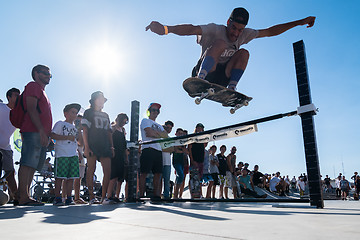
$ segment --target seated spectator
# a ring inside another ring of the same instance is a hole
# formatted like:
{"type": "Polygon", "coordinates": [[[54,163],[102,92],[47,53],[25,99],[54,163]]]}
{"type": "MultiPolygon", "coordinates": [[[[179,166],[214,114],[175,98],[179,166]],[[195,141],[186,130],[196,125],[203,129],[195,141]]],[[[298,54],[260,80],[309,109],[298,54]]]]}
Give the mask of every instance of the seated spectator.
{"type": "Polygon", "coordinates": [[[305,183],[302,177],[299,177],[298,182],[297,180],[297,184],[300,194],[300,196],[303,196],[305,191],[305,183]]]}
{"type": "Polygon", "coordinates": [[[52,165],[50,162],[51,158],[49,157],[47,158],[46,159],[44,165],[41,171],[40,172],[41,175],[45,178],[50,178],[52,175],[53,170],[52,165]]]}
{"type": "Polygon", "coordinates": [[[266,198],[267,194],[259,195],[255,190],[251,175],[249,175],[249,170],[245,168],[243,168],[241,172],[243,174],[239,177],[239,181],[242,194],[243,193],[246,195],[252,196],[256,198],[266,198]]]}
{"type": "Polygon", "coordinates": [[[257,186],[263,188],[265,187],[265,180],[266,180],[263,174],[259,171],[258,172],[259,167],[260,166],[256,165],[255,164],[254,169],[252,172],[252,180],[255,186],[257,186]]]}
{"type": "Polygon", "coordinates": [[[280,181],[280,172],[277,172],[275,176],[272,177],[269,183],[269,188],[271,192],[277,192],[276,187],[276,186],[280,181]]]}

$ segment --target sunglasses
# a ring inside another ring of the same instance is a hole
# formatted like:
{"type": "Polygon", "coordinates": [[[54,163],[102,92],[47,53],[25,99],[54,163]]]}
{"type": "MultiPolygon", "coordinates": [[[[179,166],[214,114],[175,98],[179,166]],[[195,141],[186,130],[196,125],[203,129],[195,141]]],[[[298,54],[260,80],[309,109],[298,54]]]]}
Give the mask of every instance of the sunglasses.
{"type": "Polygon", "coordinates": [[[38,71],[38,73],[41,73],[47,76],[51,76],[49,77],[52,78],[52,74],[47,71],[38,71]]]}
{"type": "Polygon", "coordinates": [[[160,110],[158,109],[152,109],[152,108],[148,110],[151,112],[156,112],[160,113],[160,110]]]}

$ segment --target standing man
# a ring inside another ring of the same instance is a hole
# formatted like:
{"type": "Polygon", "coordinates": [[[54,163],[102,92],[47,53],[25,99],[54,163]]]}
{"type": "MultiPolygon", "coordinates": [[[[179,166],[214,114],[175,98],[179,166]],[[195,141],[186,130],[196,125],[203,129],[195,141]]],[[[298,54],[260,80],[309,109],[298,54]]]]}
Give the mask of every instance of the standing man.
{"type": "Polygon", "coordinates": [[[49,67],[42,65],[36,65],[32,70],[32,77],[34,81],[31,82],[26,85],[23,95],[24,105],[26,111],[22,125],[20,129],[23,139],[21,154],[20,166],[18,174],[19,194],[19,204],[22,205],[35,206],[42,205],[44,204],[31,198],[30,193],[30,186],[36,169],[37,170],[41,170],[44,164],[46,155],[46,149],[49,142],[49,138],[52,128],[52,119],[51,106],[48,98],[45,92],[45,86],[48,85],[52,76],[49,67]]]}
{"type": "Polygon", "coordinates": [[[16,100],[20,93],[20,90],[16,88],[12,88],[6,92],[6,96],[9,104],[0,103],[0,152],[3,156],[2,159],[0,158],[2,169],[0,166],[0,178],[3,169],[6,174],[2,177],[7,180],[10,192],[10,196],[14,199],[14,205],[18,204],[17,196],[16,195],[17,189],[17,185],[15,179],[15,172],[13,160],[13,152],[10,145],[10,136],[15,132],[15,127],[11,123],[9,119],[10,110],[14,108],[16,100]]]}
{"type": "MultiPolygon", "coordinates": [[[[199,179],[202,179],[204,163],[205,151],[205,144],[203,143],[193,143],[188,146],[190,162],[190,167],[198,169],[199,175],[199,179]]],[[[195,133],[199,133],[204,131],[204,125],[201,123],[196,124],[195,133]]]]}
{"type": "Polygon", "coordinates": [[[315,17],[309,17],[299,20],[282,24],[276,25],[266,29],[257,30],[246,27],[249,19],[249,14],[247,10],[243,8],[235,8],[232,12],[227,22],[226,26],[212,23],[207,25],[196,26],[189,24],[170,26],[163,25],[155,21],[151,22],[146,28],[146,31],[150,29],[153,32],[159,35],[166,35],[170,33],[182,36],[187,35],[197,35],[197,41],[202,47],[201,57],[197,65],[193,68],[192,76],[207,80],[210,82],[218,84],[231,89],[235,89],[246,68],[249,57],[249,52],[240,46],[247,43],[256,38],[270,37],[278,35],[294,27],[302,25],[309,25],[306,27],[312,27],[315,21],[315,17]]]}
{"type": "MultiPolygon", "coordinates": [[[[163,191],[163,195],[164,199],[169,199],[171,198],[170,193],[170,185],[171,165],[171,153],[169,152],[163,151],[162,153],[163,163],[163,167],[162,176],[164,188],[163,191]]],[[[174,125],[173,121],[167,120],[163,126],[163,127],[167,134],[170,134],[174,125]]]]}
{"type": "MultiPolygon", "coordinates": [[[[160,199],[161,185],[161,175],[163,170],[162,153],[161,145],[158,143],[154,143],[152,144],[146,144],[142,145],[142,151],[140,159],[140,197],[144,196],[146,180],[147,174],[151,171],[154,175],[153,179],[154,193],[154,199],[160,199]]],[[[147,109],[147,113],[149,118],[142,119],[140,126],[142,138],[142,142],[154,140],[161,138],[168,138],[168,134],[161,125],[156,122],[156,119],[160,113],[161,104],[156,103],[151,103],[147,109]]]]}
{"type": "Polygon", "coordinates": [[[236,160],[236,152],[237,150],[235,146],[233,146],[230,153],[226,158],[228,169],[226,172],[226,177],[228,185],[225,186],[225,195],[228,196],[228,188],[231,187],[233,192],[234,199],[238,198],[238,194],[237,187],[235,172],[236,160]]]}

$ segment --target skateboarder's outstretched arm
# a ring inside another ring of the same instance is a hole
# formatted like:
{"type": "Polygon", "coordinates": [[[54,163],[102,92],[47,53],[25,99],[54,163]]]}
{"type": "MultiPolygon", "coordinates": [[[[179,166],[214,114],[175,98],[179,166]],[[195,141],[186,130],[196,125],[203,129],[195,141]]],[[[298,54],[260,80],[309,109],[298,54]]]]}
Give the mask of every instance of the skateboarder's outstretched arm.
{"type": "Polygon", "coordinates": [[[295,21],[290,22],[273,26],[266,29],[263,29],[259,30],[259,34],[258,34],[257,38],[268,37],[279,35],[287,31],[288,30],[297,26],[307,25],[307,28],[309,28],[313,26],[315,22],[316,17],[310,16],[309,17],[295,21]]]}
{"type": "Polygon", "coordinates": [[[146,28],[146,31],[150,29],[153,32],[159,35],[166,35],[169,33],[171,33],[182,36],[195,35],[201,35],[202,31],[200,26],[195,26],[190,24],[186,24],[171,26],[167,26],[160,23],[156,21],[152,21],[146,28]]]}

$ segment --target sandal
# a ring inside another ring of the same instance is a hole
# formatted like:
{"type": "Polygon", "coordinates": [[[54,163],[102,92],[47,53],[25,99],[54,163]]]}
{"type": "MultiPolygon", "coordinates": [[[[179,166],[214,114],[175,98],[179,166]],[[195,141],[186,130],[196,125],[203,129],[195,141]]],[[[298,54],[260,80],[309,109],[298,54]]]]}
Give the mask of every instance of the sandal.
{"type": "Polygon", "coordinates": [[[18,205],[20,206],[44,206],[44,203],[33,200],[30,200],[24,203],[18,205]]]}
{"type": "Polygon", "coordinates": [[[74,200],[75,204],[89,204],[81,198],[74,200]]]}

